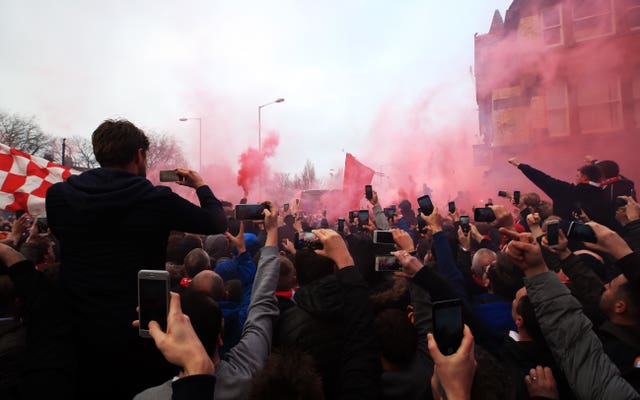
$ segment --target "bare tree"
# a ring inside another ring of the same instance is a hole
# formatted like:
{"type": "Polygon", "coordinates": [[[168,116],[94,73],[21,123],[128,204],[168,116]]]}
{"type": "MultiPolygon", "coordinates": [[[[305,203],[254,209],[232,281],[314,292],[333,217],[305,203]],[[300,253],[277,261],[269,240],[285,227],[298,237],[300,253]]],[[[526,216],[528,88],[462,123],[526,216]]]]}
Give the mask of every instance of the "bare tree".
{"type": "Polygon", "coordinates": [[[147,131],[147,136],[149,137],[150,145],[149,151],[147,153],[148,170],[163,169],[161,168],[172,169],[181,166],[189,165],[180,144],[174,137],[167,134],[159,134],[151,131],[147,131]]]}
{"type": "Polygon", "coordinates": [[[310,160],[307,160],[304,167],[303,171],[300,175],[296,175],[294,184],[298,189],[303,190],[314,189],[317,183],[317,180],[315,172],[315,168],[313,164],[310,160]]]}
{"type": "MultiPolygon", "coordinates": [[[[98,167],[98,164],[93,153],[93,149],[91,139],[78,136],[74,136],[70,138],[66,138],[65,145],[66,148],[64,166],[75,168],[82,170],[94,168],[98,167]]],[[[44,158],[57,163],[62,163],[62,144],[64,139],[60,137],[51,138],[49,149],[45,153],[44,158]]]]}
{"type": "Polygon", "coordinates": [[[0,142],[11,147],[33,155],[43,156],[49,149],[51,138],[45,134],[36,122],[34,116],[28,117],[23,117],[16,114],[11,115],[4,112],[0,112],[0,142]]]}

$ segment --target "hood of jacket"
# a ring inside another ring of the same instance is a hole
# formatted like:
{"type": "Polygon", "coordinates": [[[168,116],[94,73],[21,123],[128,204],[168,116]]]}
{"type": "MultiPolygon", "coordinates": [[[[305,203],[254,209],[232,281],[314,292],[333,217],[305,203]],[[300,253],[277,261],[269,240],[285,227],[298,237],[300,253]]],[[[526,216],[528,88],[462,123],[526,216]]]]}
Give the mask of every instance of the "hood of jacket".
{"type": "Polygon", "coordinates": [[[299,308],[304,310],[315,317],[324,320],[338,318],[342,319],[343,297],[341,285],[335,275],[329,275],[299,288],[295,294],[295,301],[299,308]]]}

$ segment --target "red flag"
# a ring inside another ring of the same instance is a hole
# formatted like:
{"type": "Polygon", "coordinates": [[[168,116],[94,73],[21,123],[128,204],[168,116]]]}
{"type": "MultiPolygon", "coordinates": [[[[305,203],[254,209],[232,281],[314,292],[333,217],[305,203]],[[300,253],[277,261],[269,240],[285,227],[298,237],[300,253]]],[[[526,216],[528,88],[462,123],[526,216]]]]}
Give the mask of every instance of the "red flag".
{"type": "Polygon", "coordinates": [[[47,189],[53,184],[67,179],[73,173],[75,174],[79,172],[9,147],[0,143],[0,209],[9,211],[24,210],[33,215],[43,215],[45,210],[45,198],[47,189]]]}
{"type": "Polygon", "coordinates": [[[346,156],[343,183],[343,192],[345,201],[349,206],[351,210],[359,209],[360,202],[364,196],[364,186],[370,184],[374,175],[375,171],[360,162],[351,154],[347,152],[346,156]]]}

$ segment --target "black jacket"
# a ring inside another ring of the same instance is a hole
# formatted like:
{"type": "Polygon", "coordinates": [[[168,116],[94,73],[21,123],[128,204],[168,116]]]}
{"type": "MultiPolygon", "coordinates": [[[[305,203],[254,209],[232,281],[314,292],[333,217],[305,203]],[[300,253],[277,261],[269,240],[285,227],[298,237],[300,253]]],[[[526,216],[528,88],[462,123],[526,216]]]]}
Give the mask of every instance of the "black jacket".
{"type": "MultiPolygon", "coordinates": [[[[74,326],[74,338],[79,356],[80,380],[89,391],[91,385],[107,390],[117,389],[122,391],[112,393],[113,397],[131,397],[144,388],[162,382],[166,376],[150,377],[168,372],[166,364],[150,340],[140,339],[131,322],[137,318],[137,272],[142,269],[164,269],[167,240],[170,230],[207,234],[222,233],[226,228],[226,219],[220,203],[206,185],[196,189],[201,208],[175,194],[167,187],[155,186],[145,178],[120,169],[98,168],[70,177],[67,181],[51,186],[47,192],[46,205],[49,227],[59,240],[61,253],[60,283],[73,314],[74,326]],[[97,364],[104,367],[104,371],[91,371],[87,366],[97,364]],[[131,373],[124,369],[123,365],[132,367],[131,373]],[[120,385],[112,384],[117,379],[120,385]]],[[[86,395],[80,389],[79,397],[86,395]]]]}
{"type": "Polygon", "coordinates": [[[553,202],[553,213],[568,221],[572,219],[572,211],[576,203],[579,203],[582,209],[588,216],[592,220],[610,227],[613,226],[613,221],[610,211],[609,204],[602,189],[598,186],[582,183],[576,185],[556,179],[526,164],[520,164],[518,168],[524,173],[527,178],[549,196],[553,202]]]}

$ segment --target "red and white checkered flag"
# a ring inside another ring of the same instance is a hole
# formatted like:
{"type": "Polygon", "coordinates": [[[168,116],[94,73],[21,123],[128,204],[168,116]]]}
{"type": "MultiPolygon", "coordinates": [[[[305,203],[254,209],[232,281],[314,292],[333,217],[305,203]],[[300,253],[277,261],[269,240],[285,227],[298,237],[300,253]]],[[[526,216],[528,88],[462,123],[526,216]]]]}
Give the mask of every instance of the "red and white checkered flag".
{"type": "Polygon", "coordinates": [[[63,166],[9,147],[0,143],[0,208],[9,211],[24,210],[33,215],[43,215],[45,211],[45,198],[47,189],[55,183],[66,180],[71,174],[75,174],[79,172],[63,166]]]}

